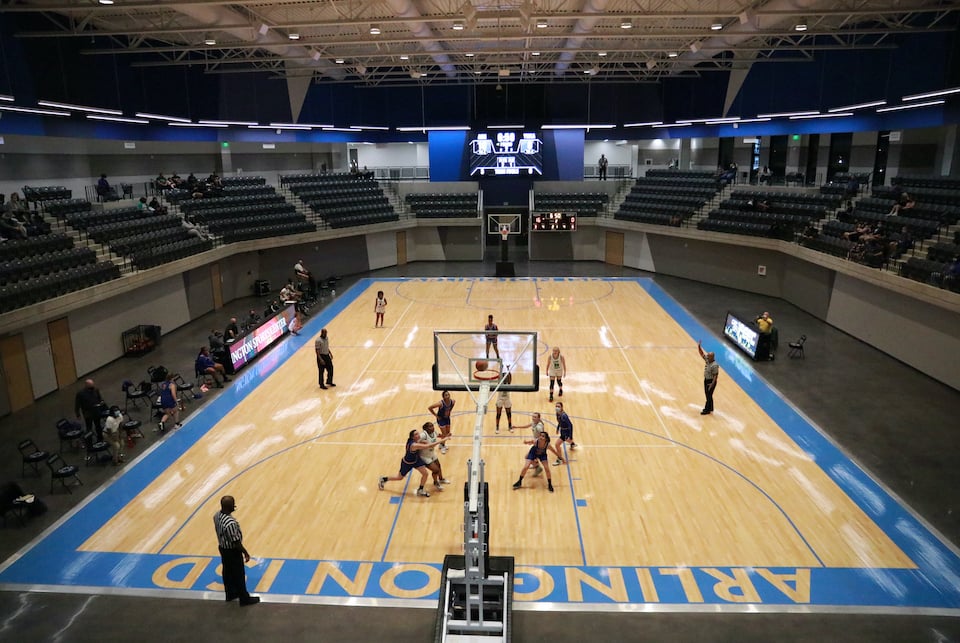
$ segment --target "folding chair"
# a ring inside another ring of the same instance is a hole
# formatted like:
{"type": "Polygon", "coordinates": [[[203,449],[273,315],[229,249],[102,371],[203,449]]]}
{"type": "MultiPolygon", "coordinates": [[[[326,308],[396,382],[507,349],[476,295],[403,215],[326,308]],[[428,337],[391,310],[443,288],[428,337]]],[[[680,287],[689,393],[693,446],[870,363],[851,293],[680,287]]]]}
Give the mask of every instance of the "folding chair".
{"type": "Polygon", "coordinates": [[[39,463],[46,460],[50,454],[42,450],[30,439],[25,439],[19,443],[18,448],[22,456],[22,468],[21,477],[25,477],[25,472],[28,465],[32,468],[38,477],[41,475],[39,467],[39,463]]]}
{"type": "Polygon", "coordinates": [[[134,384],[131,380],[124,380],[122,384],[122,390],[125,395],[125,403],[124,412],[127,413],[130,402],[133,402],[135,408],[138,408],[140,401],[144,401],[147,397],[147,392],[136,386],[134,384]]]}
{"type": "Polygon", "coordinates": [[[71,465],[64,462],[60,454],[52,454],[47,461],[47,465],[51,472],[51,495],[54,490],[55,481],[59,480],[63,488],[72,493],[66,481],[71,478],[75,479],[78,486],[83,484],[78,475],[79,469],[76,465],[71,465]]]}
{"type": "Polygon", "coordinates": [[[104,440],[95,440],[96,436],[93,431],[89,431],[83,435],[86,444],[87,454],[85,459],[86,467],[92,463],[101,464],[113,461],[113,457],[112,450],[108,442],[104,440]],[[102,457],[105,453],[106,457],[102,457]]]}
{"type": "Polygon", "coordinates": [[[788,355],[789,358],[793,358],[798,356],[805,359],[804,346],[806,339],[806,335],[801,335],[797,341],[788,343],[789,348],[788,355]]]}
{"type": "Polygon", "coordinates": [[[71,447],[75,451],[79,451],[79,441],[82,436],[82,425],[78,422],[70,420],[66,418],[61,418],[56,425],[60,441],[60,451],[64,450],[65,445],[71,447]]]}

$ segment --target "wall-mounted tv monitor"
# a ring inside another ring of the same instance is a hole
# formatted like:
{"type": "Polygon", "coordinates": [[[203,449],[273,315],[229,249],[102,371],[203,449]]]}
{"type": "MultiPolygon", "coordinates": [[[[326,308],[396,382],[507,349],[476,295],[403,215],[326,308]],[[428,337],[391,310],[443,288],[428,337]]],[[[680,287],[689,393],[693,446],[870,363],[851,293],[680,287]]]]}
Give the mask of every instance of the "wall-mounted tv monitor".
{"type": "Polygon", "coordinates": [[[749,323],[741,320],[732,313],[728,312],[726,317],[726,321],[724,327],[724,335],[752,358],[756,357],[759,338],[759,331],[749,323]]]}
{"type": "Polygon", "coordinates": [[[471,177],[490,176],[543,176],[542,148],[543,142],[537,132],[523,132],[515,130],[476,131],[468,143],[469,173],[471,177]]]}

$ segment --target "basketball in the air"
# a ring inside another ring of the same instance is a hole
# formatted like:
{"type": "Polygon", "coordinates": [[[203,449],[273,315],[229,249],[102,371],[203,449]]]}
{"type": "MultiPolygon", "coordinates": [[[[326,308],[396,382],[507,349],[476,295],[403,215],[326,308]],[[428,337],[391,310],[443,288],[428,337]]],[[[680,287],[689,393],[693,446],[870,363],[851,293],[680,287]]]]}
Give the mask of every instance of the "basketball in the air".
{"type": "Polygon", "coordinates": [[[488,361],[484,360],[477,360],[475,363],[475,370],[479,372],[486,371],[488,367],[488,361]]]}

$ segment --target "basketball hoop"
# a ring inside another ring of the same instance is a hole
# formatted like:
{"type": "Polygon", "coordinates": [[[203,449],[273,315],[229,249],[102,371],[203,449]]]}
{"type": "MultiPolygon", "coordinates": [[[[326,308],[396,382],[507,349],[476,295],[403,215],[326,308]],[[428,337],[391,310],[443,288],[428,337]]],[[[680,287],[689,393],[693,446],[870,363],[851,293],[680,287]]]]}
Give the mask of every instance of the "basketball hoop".
{"type": "Polygon", "coordinates": [[[501,224],[499,227],[500,234],[501,236],[502,242],[507,242],[510,234],[510,224],[501,224]]]}
{"type": "Polygon", "coordinates": [[[474,371],[473,375],[473,379],[480,381],[493,381],[499,378],[500,374],[499,371],[487,369],[482,371],[474,371]]]}

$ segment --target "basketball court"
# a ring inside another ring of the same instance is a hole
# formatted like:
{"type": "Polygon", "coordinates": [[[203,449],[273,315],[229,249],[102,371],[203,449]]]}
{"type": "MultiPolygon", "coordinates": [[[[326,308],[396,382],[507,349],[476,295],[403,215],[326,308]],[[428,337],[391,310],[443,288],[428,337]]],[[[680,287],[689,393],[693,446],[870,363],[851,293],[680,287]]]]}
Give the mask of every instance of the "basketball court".
{"type": "Polygon", "coordinates": [[[426,409],[440,399],[431,374],[436,361],[446,374],[469,373],[473,359],[484,357],[483,326],[491,313],[503,335],[504,361],[524,379],[534,367],[534,354],[511,340],[510,331],[535,331],[540,392],[512,392],[514,423],[525,424],[540,411],[552,436],[556,430],[554,404],[547,401],[546,355],[558,345],[568,364],[562,401],[573,421],[578,449],[565,452],[569,463],[551,468],[556,493],[548,493],[545,479],[528,476],[520,490],[511,488],[523,465],[529,429],[508,430],[505,416],[496,434],[492,402],[484,418],[482,450],[490,493],[490,554],[516,557],[515,606],[520,609],[633,610],[905,611],[956,615],[960,609],[959,552],[859,467],[761,378],[741,353],[718,338],[720,329],[705,329],[650,280],[596,278],[364,279],[308,323],[299,337],[289,337],[238,375],[231,387],[2,567],[0,588],[223,599],[212,518],[223,494],[234,495],[249,551],[248,586],[267,601],[436,607],[443,556],[462,553],[463,492],[476,407],[468,392],[454,392],[453,434],[442,470],[455,483],[425,499],[414,496],[417,474],[378,491],[377,476],[396,474],[408,432],[433,419],[426,409]],[[714,415],[701,416],[703,363],[696,352],[697,339],[716,353],[721,369],[714,415]],[[336,388],[319,390],[312,340],[326,326],[334,355],[336,388]],[[435,330],[471,331],[452,344],[449,355],[435,344],[435,330]],[[384,328],[374,328],[373,303],[378,289],[388,297],[384,328]]]}

